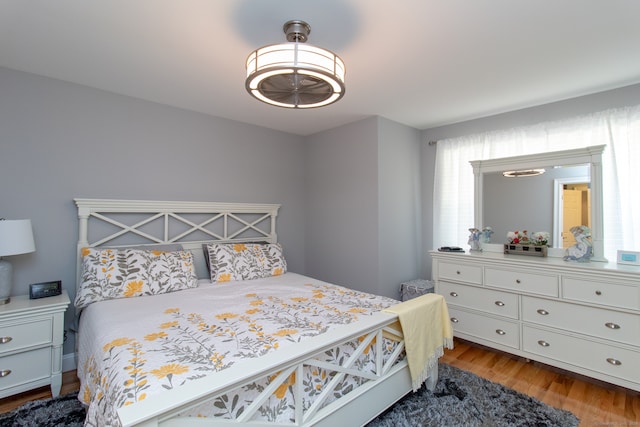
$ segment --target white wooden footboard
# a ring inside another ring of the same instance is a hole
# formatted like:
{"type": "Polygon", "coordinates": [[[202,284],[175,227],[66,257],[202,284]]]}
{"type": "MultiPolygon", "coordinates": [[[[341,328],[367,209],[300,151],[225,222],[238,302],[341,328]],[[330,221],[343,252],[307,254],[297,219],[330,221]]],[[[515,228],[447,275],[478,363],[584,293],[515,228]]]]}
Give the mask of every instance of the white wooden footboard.
{"type": "Polygon", "coordinates": [[[406,361],[400,359],[404,350],[404,342],[394,315],[380,312],[358,322],[358,326],[348,325],[310,339],[300,344],[287,348],[286,353],[278,351],[192,382],[117,410],[123,426],[200,426],[204,425],[225,426],[249,425],[258,426],[290,425],[295,426],[331,426],[344,425],[355,426],[365,424],[411,390],[411,380],[406,361]],[[181,417],[180,413],[258,380],[278,375],[254,402],[248,403],[247,409],[236,419],[181,417]],[[250,420],[260,406],[293,372],[297,372],[294,388],[295,422],[287,424],[250,420]],[[336,372],[335,378],[327,384],[313,405],[303,409],[302,372],[303,366],[316,366],[336,372]],[[315,357],[346,342],[361,339],[360,345],[350,358],[341,365],[333,365],[319,360],[315,357]],[[333,389],[345,375],[357,376],[368,380],[346,395],[324,406],[326,399],[332,396],[333,389]],[[376,346],[376,372],[360,372],[353,363],[371,345],[376,346]],[[383,360],[383,337],[399,342],[388,360],[383,360]]]}

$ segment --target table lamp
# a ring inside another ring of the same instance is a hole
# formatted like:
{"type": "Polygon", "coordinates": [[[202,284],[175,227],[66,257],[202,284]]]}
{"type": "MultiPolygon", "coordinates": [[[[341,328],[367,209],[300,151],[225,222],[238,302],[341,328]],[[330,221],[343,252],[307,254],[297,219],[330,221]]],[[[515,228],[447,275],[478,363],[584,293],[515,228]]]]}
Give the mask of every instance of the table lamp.
{"type": "Polygon", "coordinates": [[[0,219],[0,304],[6,304],[10,302],[10,297],[12,292],[13,274],[12,265],[1,257],[30,253],[35,251],[35,246],[32,229],[31,220],[10,220],[0,219]]]}

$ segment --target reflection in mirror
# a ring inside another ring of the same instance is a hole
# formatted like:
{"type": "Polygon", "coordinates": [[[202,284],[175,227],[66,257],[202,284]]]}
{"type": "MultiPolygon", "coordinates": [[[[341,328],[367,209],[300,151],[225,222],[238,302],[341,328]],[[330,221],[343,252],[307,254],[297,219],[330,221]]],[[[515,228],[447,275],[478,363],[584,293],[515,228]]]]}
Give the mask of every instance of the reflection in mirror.
{"type": "Polygon", "coordinates": [[[527,230],[531,234],[540,231],[549,232],[552,237],[550,246],[554,248],[564,248],[573,244],[570,240],[573,236],[568,230],[575,225],[587,225],[591,228],[593,248],[592,261],[605,261],[604,252],[602,206],[602,153],[605,146],[601,145],[562,151],[550,152],[496,159],[470,161],[474,174],[474,226],[481,229],[487,226],[492,227],[494,232],[492,243],[505,244],[507,232],[527,230]],[[539,175],[515,177],[503,177],[502,172],[536,169],[544,168],[545,172],[539,175]],[[565,207],[563,202],[569,197],[574,197],[574,201],[565,207]]]}
{"type": "MultiPolygon", "coordinates": [[[[556,185],[574,189],[579,188],[577,182],[581,182],[588,188],[589,165],[577,165],[579,166],[547,168],[543,174],[532,176],[522,176],[515,178],[504,177],[502,172],[492,172],[484,174],[483,216],[484,220],[483,226],[491,226],[494,232],[493,241],[505,244],[508,231],[521,231],[525,229],[531,234],[538,231],[546,231],[552,236],[549,247],[565,247],[561,236],[564,229],[568,230],[575,225],[592,225],[582,222],[591,218],[589,214],[582,215],[583,204],[575,202],[563,205],[563,189],[556,200],[556,185]],[[569,215],[563,213],[563,206],[570,209],[569,215]],[[555,226],[556,217],[559,225],[555,226]]],[[[574,199],[582,198],[582,192],[566,193],[574,199]]],[[[570,232],[568,237],[574,238],[570,232]]]]}
{"type": "Polygon", "coordinates": [[[582,225],[592,228],[591,213],[591,201],[590,178],[586,175],[566,178],[555,179],[553,184],[554,194],[554,215],[553,240],[558,243],[553,246],[567,249],[576,243],[574,235],[570,231],[573,226],[582,225]]]}

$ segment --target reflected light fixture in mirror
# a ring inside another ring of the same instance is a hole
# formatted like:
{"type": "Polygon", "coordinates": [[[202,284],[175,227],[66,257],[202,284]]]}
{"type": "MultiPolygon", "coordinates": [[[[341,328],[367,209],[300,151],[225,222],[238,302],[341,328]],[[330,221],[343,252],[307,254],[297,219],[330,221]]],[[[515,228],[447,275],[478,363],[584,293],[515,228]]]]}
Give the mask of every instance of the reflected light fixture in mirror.
{"type": "Polygon", "coordinates": [[[538,153],[526,155],[484,160],[476,160],[470,161],[474,175],[474,227],[481,229],[492,224],[484,224],[484,200],[483,193],[484,177],[486,173],[502,172],[506,170],[526,170],[564,166],[588,165],[590,170],[591,204],[591,229],[593,249],[593,256],[590,261],[608,262],[604,255],[603,218],[602,173],[602,154],[606,146],[600,145],[560,151],[538,153]]]}
{"type": "Polygon", "coordinates": [[[543,174],[545,171],[545,169],[527,169],[523,170],[515,170],[505,171],[502,173],[504,177],[526,177],[537,176],[543,174]]]}

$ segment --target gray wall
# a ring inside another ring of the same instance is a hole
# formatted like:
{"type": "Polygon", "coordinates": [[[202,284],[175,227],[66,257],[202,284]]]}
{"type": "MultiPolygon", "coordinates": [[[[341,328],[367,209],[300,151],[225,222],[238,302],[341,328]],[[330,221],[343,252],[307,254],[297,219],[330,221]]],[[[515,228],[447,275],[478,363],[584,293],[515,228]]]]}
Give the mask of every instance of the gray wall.
{"type": "Polygon", "coordinates": [[[607,109],[638,105],[640,101],[640,84],[571,99],[493,116],[429,129],[422,131],[422,139],[423,195],[422,199],[424,235],[423,250],[427,255],[423,273],[427,277],[431,277],[431,262],[427,252],[434,249],[432,237],[433,221],[433,171],[435,164],[436,145],[429,146],[427,142],[497,130],[537,124],[542,122],[566,119],[581,115],[602,111],[607,109]]]}
{"type": "MultiPolygon", "coordinates": [[[[0,217],[12,219],[31,218],[36,242],[36,253],[10,257],[14,268],[14,294],[28,293],[28,283],[60,279],[71,296],[75,293],[75,247],[77,239],[77,219],[73,197],[280,203],[282,207],[278,221],[278,231],[291,270],[304,273],[305,192],[304,145],[301,137],[187,111],[16,71],[0,68],[0,217]]],[[[64,354],[73,352],[73,336],[65,345],[64,354]]],[[[67,312],[67,323],[73,318],[73,308],[67,312]]]]}
{"type": "Polygon", "coordinates": [[[417,130],[383,118],[375,117],[307,137],[307,221],[306,270],[308,275],[361,290],[397,298],[400,282],[418,278],[421,270],[420,169],[420,134],[417,130]]]}
{"type": "Polygon", "coordinates": [[[420,146],[420,131],[380,117],[379,122],[378,168],[379,174],[378,184],[379,188],[379,261],[380,293],[393,297],[398,298],[399,284],[409,280],[421,278],[423,257],[422,252],[422,231],[420,146]]]}
{"type": "Polygon", "coordinates": [[[378,171],[378,118],[370,118],[307,137],[305,163],[307,168],[306,187],[307,198],[306,217],[306,271],[309,276],[356,289],[374,292],[378,287],[378,171]]]}

